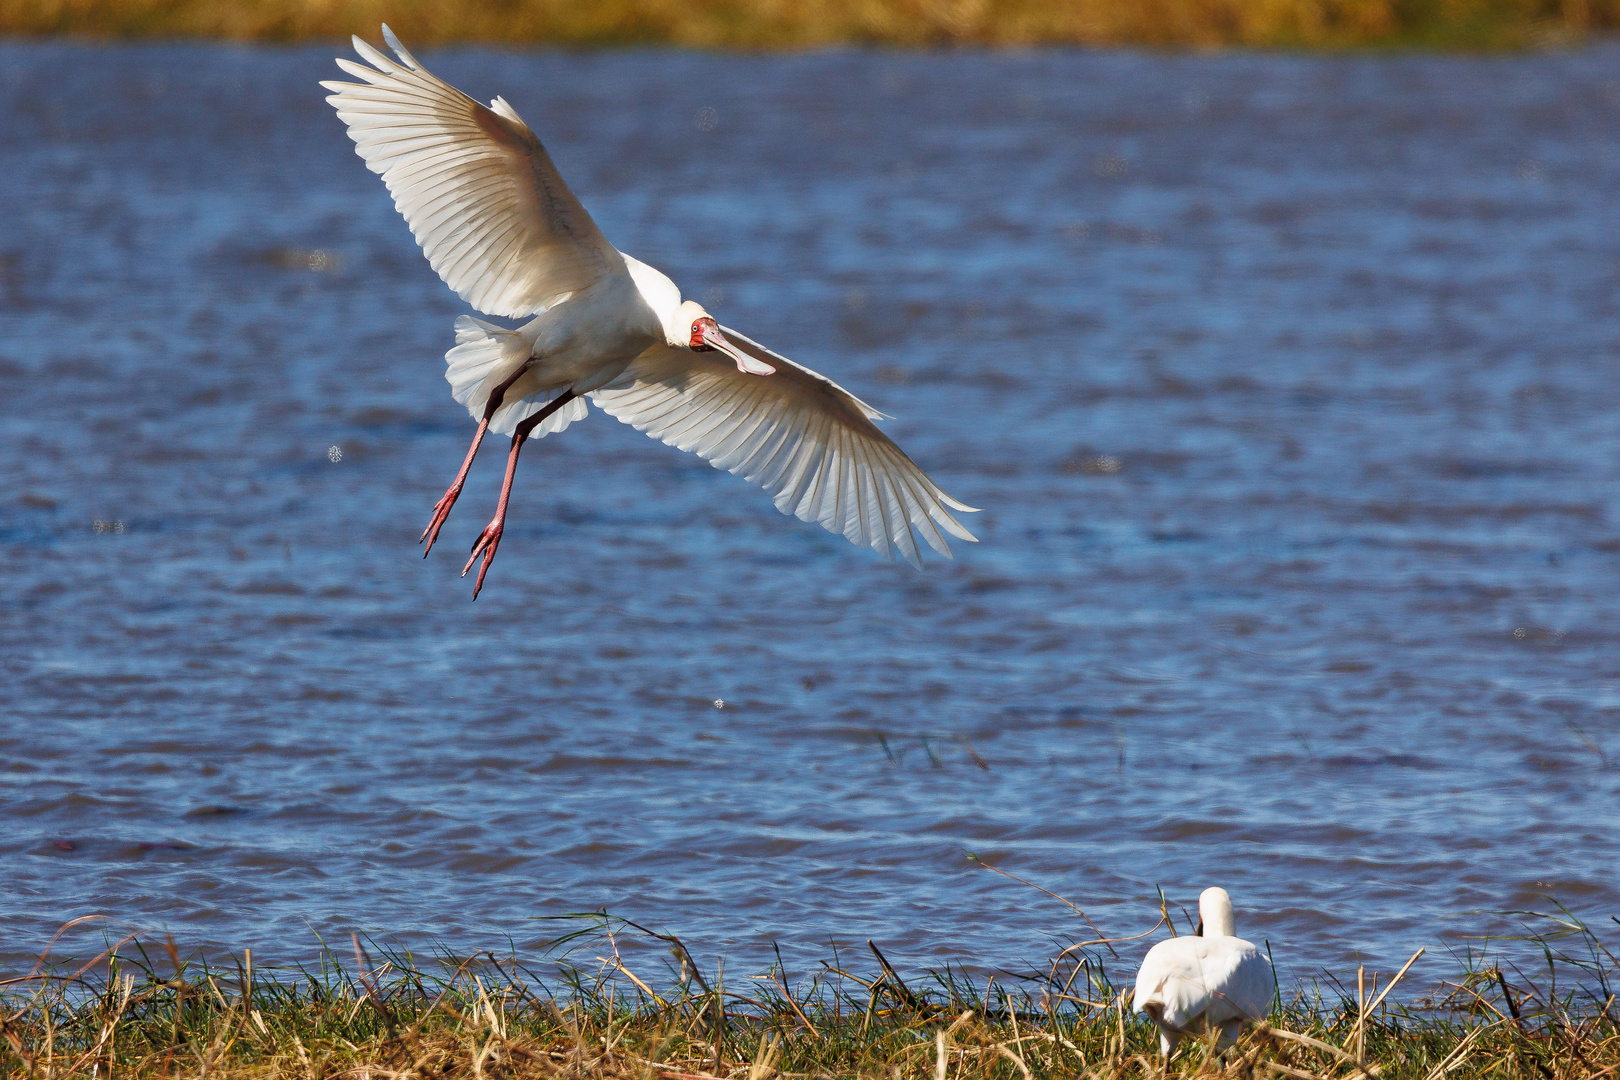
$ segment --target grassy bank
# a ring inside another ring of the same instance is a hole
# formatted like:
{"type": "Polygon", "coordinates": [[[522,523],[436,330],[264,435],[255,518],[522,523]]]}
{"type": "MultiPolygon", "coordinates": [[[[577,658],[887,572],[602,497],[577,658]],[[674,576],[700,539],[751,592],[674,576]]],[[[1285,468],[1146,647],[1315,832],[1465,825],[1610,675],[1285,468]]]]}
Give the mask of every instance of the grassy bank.
{"type": "Polygon", "coordinates": [[[464,41],[590,45],[657,43],[704,47],[797,48],[849,43],[918,46],[952,44],[1013,45],[1044,44],[1186,46],[1515,48],[1577,41],[1588,33],[1620,27],[1620,0],[819,0],[812,4],[789,0],[466,0],[454,4],[434,0],[0,0],[0,33],[293,41],[345,39],[353,31],[375,36],[379,22],[387,20],[412,44],[464,41]]]}
{"type": "MultiPolygon", "coordinates": [[[[1039,972],[974,979],[951,971],[903,978],[877,949],[830,957],[816,973],[794,978],[779,967],[747,978],[699,965],[676,938],[596,915],[532,961],[488,954],[424,963],[403,955],[380,956],[357,938],[342,958],[328,952],[313,968],[256,971],[250,954],[222,964],[184,958],[174,946],[127,939],[86,963],[31,973],[0,984],[0,1066],[10,1075],[57,1078],[188,1077],[250,1078],[611,1077],[748,1080],[821,1077],[923,1078],[1072,1076],[1098,1080],[1161,1075],[1154,1030],[1127,1009],[1129,967],[1100,942],[1070,950],[1039,972]]],[[[1535,1080],[1595,1080],[1620,1073],[1620,1026],[1612,1012],[1615,961],[1591,930],[1561,913],[1538,938],[1547,962],[1538,975],[1476,962],[1423,998],[1409,980],[1357,973],[1280,994],[1271,1015],[1222,1057],[1209,1042],[1184,1045],[1168,1074],[1342,1080],[1442,1080],[1445,1076],[1535,1080]]]]}

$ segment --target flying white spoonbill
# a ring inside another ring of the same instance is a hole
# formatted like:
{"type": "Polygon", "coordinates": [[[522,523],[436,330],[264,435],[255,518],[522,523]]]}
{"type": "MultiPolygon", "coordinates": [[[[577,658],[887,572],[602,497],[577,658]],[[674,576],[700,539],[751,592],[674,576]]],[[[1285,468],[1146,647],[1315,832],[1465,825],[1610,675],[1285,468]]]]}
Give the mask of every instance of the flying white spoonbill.
{"type": "Polygon", "coordinates": [[[1161,1051],[1168,1060],[1183,1036],[1219,1027],[1223,1046],[1236,1039],[1244,1022],[1256,1022],[1268,1014],[1275,986],[1270,966],[1255,945],[1235,936],[1234,912],[1230,897],[1223,888],[1208,888],[1201,894],[1199,904],[1200,922],[1195,936],[1174,938],[1156,943],[1144,959],[1135,983],[1134,1010],[1145,1013],[1159,1029],[1161,1051]]]}
{"type": "Polygon", "coordinates": [[[891,557],[896,553],[920,567],[917,534],[941,555],[951,555],[941,530],[966,541],[976,540],[950,513],[974,509],[947,496],[872,422],[885,416],[824,377],[719,324],[660,271],[614,249],[567,186],[534,132],[502,97],[485,107],[429,73],[384,25],[383,34],[398,62],[356,37],[353,48],[370,66],[339,58],[337,64],[360,82],[322,82],[366,166],[381,176],[432,266],[455,292],[480,312],[529,322],[510,330],[464,315],[455,320],[457,345],[446,354],[453,395],[479,423],[471,447],[422,536],[429,552],[461,491],[485,432],[512,435],[498,509],[473,546],[463,577],[482,553],[475,599],[500,543],[520,447],[528,437],[556,432],[586,415],[586,396],[611,416],[767,490],[781,510],[891,557]]]}

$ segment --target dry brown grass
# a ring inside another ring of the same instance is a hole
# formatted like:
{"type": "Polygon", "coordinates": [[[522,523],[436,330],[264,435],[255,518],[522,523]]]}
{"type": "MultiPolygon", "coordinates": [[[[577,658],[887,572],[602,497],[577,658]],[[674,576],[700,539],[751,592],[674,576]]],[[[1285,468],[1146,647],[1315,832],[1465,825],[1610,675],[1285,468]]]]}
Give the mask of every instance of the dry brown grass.
{"type": "Polygon", "coordinates": [[[1187,1044],[1167,1066],[1157,1057],[1155,1031],[1128,1010],[1127,998],[1106,974],[1111,958],[1103,941],[1069,951],[1043,973],[972,981],[956,971],[905,980],[875,948],[860,967],[836,956],[810,979],[791,982],[779,966],[750,979],[727,978],[722,968],[706,976],[678,940],[599,914],[543,952],[544,976],[513,959],[488,955],[419,963],[406,956],[376,957],[354,940],[352,963],[327,953],[315,968],[256,973],[250,955],[221,966],[182,958],[171,942],[152,951],[128,938],[88,962],[0,981],[0,1066],[14,1075],[56,1080],[177,1077],[277,1080],[427,1080],[434,1077],[725,1080],[864,1076],[879,1080],[1183,1077],[1318,1080],[1599,1080],[1620,1073],[1620,1036],[1609,985],[1618,965],[1594,932],[1560,909],[1526,935],[1545,950],[1546,971],[1534,981],[1513,968],[1476,963],[1425,1001],[1397,1005],[1396,980],[1354,976],[1335,995],[1298,989],[1224,1055],[1209,1041],[1187,1044]]]}
{"type": "Polygon", "coordinates": [[[1497,48],[1575,40],[1588,32],[1620,26],[1620,0],[815,0],[464,0],[458,4],[436,0],[0,0],[0,33],[264,40],[342,40],[355,31],[370,35],[386,20],[411,44],[469,41],[599,45],[653,43],[715,48],[799,48],[844,44],[876,44],[901,46],[1074,44],[1089,45],[1320,47],[1400,45],[1497,48]]]}

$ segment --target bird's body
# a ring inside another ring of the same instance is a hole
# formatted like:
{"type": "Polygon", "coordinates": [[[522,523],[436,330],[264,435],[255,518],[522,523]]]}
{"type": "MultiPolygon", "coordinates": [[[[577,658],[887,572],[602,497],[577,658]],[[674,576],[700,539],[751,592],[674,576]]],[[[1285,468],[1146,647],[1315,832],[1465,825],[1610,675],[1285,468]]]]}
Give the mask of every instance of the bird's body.
{"type": "Polygon", "coordinates": [[[578,394],[586,394],[618,378],[643,351],[665,341],[662,325],[628,271],[605,278],[536,317],[520,329],[525,338],[532,338],[531,348],[533,387],[542,393],[572,386],[578,394]]]}
{"type": "Polygon", "coordinates": [[[1236,936],[1231,900],[1224,890],[1211,887],[1200,896],[1200,933],[1190,937],[1178,937],[1156,943],[1144,959],[1135,983],[1134,1009],[1147,1015],[1159,1029],[1161,1050],[1168,1059],[1182,1037],[1218,1028],[1223,1044],[1234,1040],[1245,1022],[1257,1021],[1269,1012],[1275,983],[1268,961],[1253,944],[1236,936]]]}
{"type": "Polygon", "coordinates": [[[950,513],[973,510],[947,496],[871,422],[882,415],[831,381],[720,325],[665,275],[612,247],[568,188],[533,132],[501,97],[486,107],[434,77],[383,27],[397,62],[355,37],[355,49],[370,67],[339,58],[339,66],[362,81],[322,83],[368,167],[381,175],[430,263],[450,287],[481,312],[528,321],[513,330],[464,315],[456,321],[457,345],[445,355],[453,394],[480,424],[456,481],[441,499],[423,537],[430,552],[487,431],[513,436],[499,510],[476,544],[464,574],[483,553],[475,597],[499,543],[519,451],[526,438],[558,431],[586,415],[585,399],[655,438],[693,453],[768,490],[780,510],[920,566],[917,536],[949,558],[942,530],[967,541],[975,539],[950,513]]]}
{"type": "Polygon", "coordinates": [[[467,316],[457,320],[458,348],[447,354],[447,374],[456,397],[476,420],[481,418],[494,389],[515,375],[517,379],[504,390],[505,407],[496,410],[488,429],[495,434],[511,435],[520,421],[562,390],[571,387],[581,397],[620,377],[641,353],[665,340],[660,323],[628,272],[604,279],[511,331],[467,316]]]}

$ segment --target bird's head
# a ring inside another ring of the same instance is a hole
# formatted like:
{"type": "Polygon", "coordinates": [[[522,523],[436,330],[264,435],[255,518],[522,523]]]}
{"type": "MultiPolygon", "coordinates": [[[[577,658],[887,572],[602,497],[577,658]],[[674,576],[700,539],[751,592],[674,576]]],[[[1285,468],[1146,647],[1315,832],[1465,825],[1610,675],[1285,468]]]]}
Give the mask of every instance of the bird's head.
{"type": "Polygon", "coordinates": [[[1199,903],[1200,923],[1200,936],[1217,938],[1236,936],[1233,906],[1228,893],[1223,888],[1214,887],[1206,889],[1201,895],[1199,903]]]}
{"type": "Polygon", "coordinates": [[[768,375],[774,373],[775,367],[750,355],[727,338],[714,318],[700,305],[692,301],[684,301],[680,306],[677,322],[684,330],[684,340],[671,343],[696,351],[720,351],[734,361],[740,372],[757,375],[768,375]]]}

